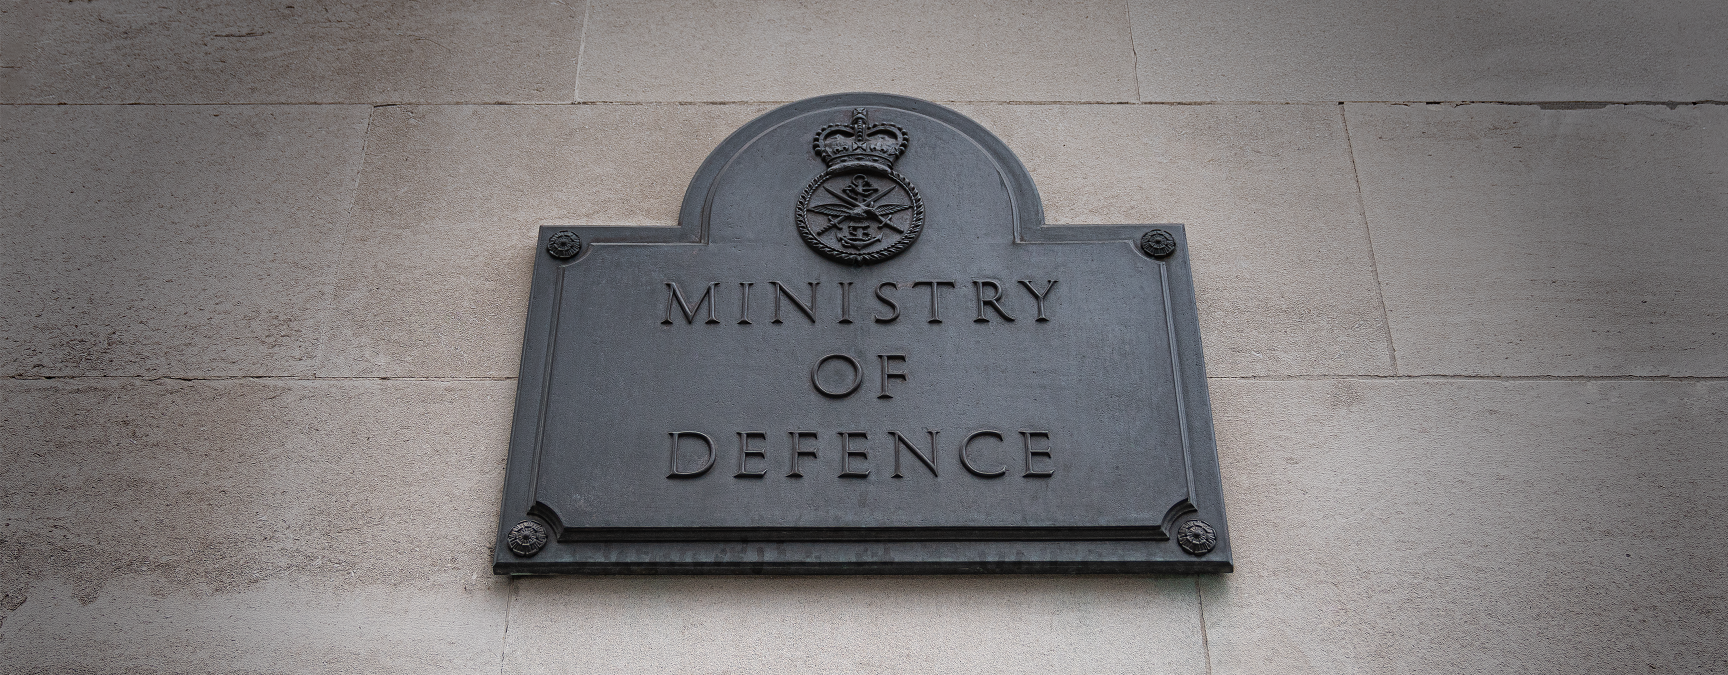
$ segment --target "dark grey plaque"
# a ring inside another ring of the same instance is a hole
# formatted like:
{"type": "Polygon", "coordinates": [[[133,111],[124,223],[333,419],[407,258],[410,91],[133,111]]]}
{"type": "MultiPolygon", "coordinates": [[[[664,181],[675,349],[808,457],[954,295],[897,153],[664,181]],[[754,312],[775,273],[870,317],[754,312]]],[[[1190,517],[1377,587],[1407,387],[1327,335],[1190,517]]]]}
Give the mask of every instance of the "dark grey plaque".
{"type": "Polygon", "coordinates": [[[1232,569],[1184,232],[1179,225],[1046,226],[1033,180],[1006,146],[973,120],[927,101],[882,94],[840,94],[798,101],[749,122],[712,152],[690,183],[677,228],[545,228],[540,232],[495,561],[497,573],[784,573],[1217,572],[1232,569]]]}

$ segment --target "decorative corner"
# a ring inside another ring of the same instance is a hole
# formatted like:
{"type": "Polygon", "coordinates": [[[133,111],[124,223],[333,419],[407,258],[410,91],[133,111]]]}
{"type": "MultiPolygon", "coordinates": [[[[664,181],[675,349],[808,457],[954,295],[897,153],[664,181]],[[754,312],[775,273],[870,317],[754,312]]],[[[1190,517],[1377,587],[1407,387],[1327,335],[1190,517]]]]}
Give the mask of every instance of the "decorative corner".
{"type": "Polygon", "coordinates": [[[1153,229],[1144,233],[1139,240],[1139,248],[1145,254],[1154,258],[1164,258],[1175,252],[1177,248],[1176,240],[1170,232],[1162,229],[1153,229]]]}
{"type": "Polygon", "coordinates": [[[1212,527],[1203,521],[1195,519],[1186,521],[1177,529],[1177,540],[1182,549],[1195,556],[1202,556],[1210,552],[1215,547],[1217,540],[1216,533],[1212,527]]]}
{"type": "Polygon", "coordinates": [[[507,535],[508,548],[517,555],[523,557],[532,557],[542,550],[549,539],[549,532],[545,525],[536,520],[529,519],[521,521],[510,529],[507,535]]]}
{"type": "Polygon", "coordinates": [[[566,259],[573,258],[581,252],[583,243],[579,235],[569,230],[560,230],[550,237],[547,244],[547,253],[556,259],[566,259]]]}

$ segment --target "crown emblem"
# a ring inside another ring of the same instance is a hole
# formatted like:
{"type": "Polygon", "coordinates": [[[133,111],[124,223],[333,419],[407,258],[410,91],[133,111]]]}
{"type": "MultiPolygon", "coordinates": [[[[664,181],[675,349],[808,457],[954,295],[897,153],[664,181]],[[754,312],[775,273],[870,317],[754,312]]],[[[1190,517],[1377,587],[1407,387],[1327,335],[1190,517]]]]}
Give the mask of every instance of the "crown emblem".
{"type": "Polygon", "coordinates": [[[881,262],[897,255],[913,245],[923,230],[924,207],[916,186],[891,167],[908,146],[909,136],[903,128],[891,123],[870,124],[866,108],[857,108],[852,111],[849,123],[834,123],[821,127],[814,136],[813,152],[829,167],[806,186],[796,208],[795,217],[800,237],[817,253],[838,261],[859,265],[881,262]]]}
{"type": "Polygon", "coordinates": [[[853,111],[850,123],[829,124],[821,128],[814,137],[814,151],[830,167],[859,163],[874,165],[884,170],[888,169],[905,150],[908,143],[908,136],[904,129],[891,123],[868,124],[867,109],[858,108],[853,111]]]}

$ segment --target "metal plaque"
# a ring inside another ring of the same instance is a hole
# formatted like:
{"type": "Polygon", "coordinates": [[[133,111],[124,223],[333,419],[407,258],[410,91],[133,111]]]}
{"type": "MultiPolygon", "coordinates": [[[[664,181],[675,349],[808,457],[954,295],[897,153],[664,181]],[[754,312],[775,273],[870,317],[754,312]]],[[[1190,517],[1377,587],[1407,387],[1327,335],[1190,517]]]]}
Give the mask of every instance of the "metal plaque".
{"type": "Polygon", "coordinates": [[[1218,572],[1232,569],[1186,243],[1179,225],[1046,226],[1034,182],[1011,151],[984,127],[953,111],[922,100],[883,94],[837,94],[792,103],[746,124],[711,153],[689,184],[677,228],[543,227],[537,250],[495,561],[497,573],[789,573],[1218,572]]]}

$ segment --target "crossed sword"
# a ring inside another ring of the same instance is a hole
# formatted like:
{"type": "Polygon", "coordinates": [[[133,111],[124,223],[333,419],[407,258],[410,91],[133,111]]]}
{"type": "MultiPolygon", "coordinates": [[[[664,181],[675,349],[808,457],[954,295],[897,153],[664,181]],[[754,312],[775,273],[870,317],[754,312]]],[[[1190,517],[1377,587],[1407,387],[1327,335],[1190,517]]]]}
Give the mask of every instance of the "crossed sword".
{"type": "Polygon", "coordinates": [[[836,198],[849,205],[850,209],[845,208],[838,204],[823,204],[809,209],[831,217],[827,226],[817,230],[815,234],[820,235],[831,229],[838,227],[839,221],[848,218],[863,220],[872,217],[882,225],[904,235],[904,230],[885,217],[910,207],[904,204],[892,204],[877,206],[874,202],[886,196],[899,186],[890,185],[878,194],[861,201],[852,199],[826,186],[822,188],[836,198]]]}

